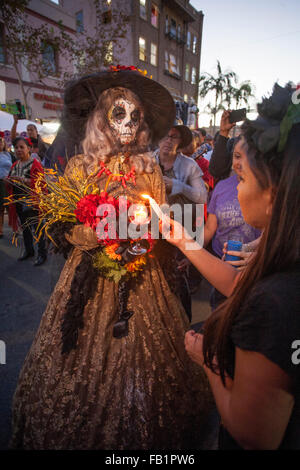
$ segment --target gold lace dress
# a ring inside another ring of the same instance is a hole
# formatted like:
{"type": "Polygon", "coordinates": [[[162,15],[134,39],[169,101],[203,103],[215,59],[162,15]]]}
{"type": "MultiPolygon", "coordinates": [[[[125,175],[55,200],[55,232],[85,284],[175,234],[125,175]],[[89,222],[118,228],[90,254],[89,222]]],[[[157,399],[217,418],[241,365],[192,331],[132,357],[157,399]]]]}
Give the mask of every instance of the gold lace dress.
{"type": "MultiPolygon", "coordinates": [[[[76,226],[68,240],[76,246],[67,260],[41,320],[36,336],[21,371],[13,403],[13,431],[11,447],[29,449],[175,449],[200,448],[205,432],[205,424],[212,400],[207,379],[201,368],[194,364],[186,354],[184,346],[184,335],[189,327],[187,317],[179,300],[171,291],[157,260],[152,258],[141,275],[141,280],[130,293],[127,307],[135,312],[129,321],[129,335],[120,339],[114,338],[112,334],[113,327],[118,318],[117,300],[118,286],[113,282],[99,276],[96,290],[84,309],[84,328],[80,330],[77,347],[68,354],[61,354],[61,324],[75,269],[81,259],[83,249],[94,248],[97,244],[94,231],[83,226],[76,226]]],[[[131,202],[140,198],[140,194],[147,192],[160,204],[165,201],[164,186],[160,169],[157,165],[153,173],[136,176],[136,186],[128,183],[126,189],[118,183],[112,183],[109,187],[111,194],[115,196],[126,195],[131,202]]],[[[71,158],[66,171],[70,171],[75,166],[82,167],[81,156],[71,158]]],[[[106,178],[101,178],[98,183],[103,190],[106,178]]],[[[113,170],[114,158],[106,165],[113,170]]]]}

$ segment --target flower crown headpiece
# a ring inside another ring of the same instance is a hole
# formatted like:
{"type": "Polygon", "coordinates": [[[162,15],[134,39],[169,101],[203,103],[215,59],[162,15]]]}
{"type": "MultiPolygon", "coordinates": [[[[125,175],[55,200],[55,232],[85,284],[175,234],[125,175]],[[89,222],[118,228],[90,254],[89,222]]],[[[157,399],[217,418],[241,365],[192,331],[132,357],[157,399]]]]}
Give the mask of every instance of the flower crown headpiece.
{"type": "MultiPolygon", "coordinates": [[[[146,76],[148,74],[147,70],[142,70],[134,66],[129,66],[119,65],[119,64],[115,66],[110,66],[110,71],[116,72],[123,71],[137,71],[146,76]]],[[[152,79],[152,75],[151,74],[149,78],[152,79]]]]}
{"type": "Polygon", "coordinates": [[[289,82],[284,88],[275,83],[272,94],[270,98],[263,98],[262,103],[258,104],[257,108],[259,115],[257,119],[253,121],[247,119],[246,124],[255,130],[251,138],[256,148],[263,154],[276,147],[278,152],[282,152],[286,144],[290,132],[294,124],[300,123],[300,104],[294,103],[292,98],[295,90],[289,82]]]}

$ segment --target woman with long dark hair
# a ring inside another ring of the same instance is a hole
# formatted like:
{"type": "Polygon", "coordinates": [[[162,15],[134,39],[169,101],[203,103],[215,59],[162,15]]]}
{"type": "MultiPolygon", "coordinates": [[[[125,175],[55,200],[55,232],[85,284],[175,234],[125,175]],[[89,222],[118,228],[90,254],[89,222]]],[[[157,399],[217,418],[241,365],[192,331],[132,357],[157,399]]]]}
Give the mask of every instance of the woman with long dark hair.
{"type": "Polygon", "coordinates": [[[243,128],[243,136],[239,145],[240,159],[240,182],[238,188],[238,196],[244,218],[247,223],[264,231],[256,253],[242,274],[234,274],[227,264],[215,259],[195,244],[195,251],[186,251],[185,246],[188,236],[184,231],[184,237],[176,242],[195,265],[217,287],[223,284],[223,292],[229,297],[210,317],[205,323],[201,334],[191,331],[186,334],[185,343],[190,357],[204,368],[210,383],[221,418],[220,448],[231,449],[245,448],[250,449],[300,449],[300,359],[300,219],[299,215],[300,199],[300,106],[292,103],[292,90],[290,86],[282,88],[275,84],[273,96],[258,106],[259,116],[256,121],[245,121],[243,128]]]}

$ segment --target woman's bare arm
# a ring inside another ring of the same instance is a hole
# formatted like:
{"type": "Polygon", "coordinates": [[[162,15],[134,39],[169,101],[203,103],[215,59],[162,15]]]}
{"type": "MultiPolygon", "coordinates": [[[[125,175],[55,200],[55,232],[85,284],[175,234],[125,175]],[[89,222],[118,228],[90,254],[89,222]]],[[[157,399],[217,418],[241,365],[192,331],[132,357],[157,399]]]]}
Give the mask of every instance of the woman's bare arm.
{"type": "Polygon", "coordinates": [[[11,133],[10,138],[12,142],[14,141],[17,136],[17,127],[18,119],[17,115],[12,116],[14,117],[14,121],[13,125],[11,129],[11,133]]]}
{"type": "Polygon", "coordinates": [[[162,233],[168,241],[178,247],[182,252],[191,262],[196,268],[208,281],[211,284],[224,295],[228,297],[232,292],[240,275],[235,268],[216,257],[211,254],[190,237],[187,231],[176,221],[165,216],[165,222],[159,226],[162,233]]]}
{"type": "Polygon", "coordinates": [[[219,376],[206,367],[204,368],[211,386],[222,421],[225,427],[235,440],[245,449],[272,450],[279,447],[287,427],[294,404],[294,398],[290,391],[290,380],[287,374],[278,366],[260,353],[236,348],[235,371],[234,379],[230,390],[224,387],[219,376]]]}
{"type": "Polygon", "coordinates": [[[235,349],[235,365],[234,380],[226,376],[224,387],[219,375],[213,372],[204,364],[203,351],[203,335],[189,330],[185,336],[185,347],[191,359],[205,369],[223,425],[237,442],[245,449],[261,449],[271,450],[279,447],[285,433],[294,405],[294,398],[291,392],[291,385],[289,376],[276,364],[268,359],[261,353],[243,350],[237,347],[235,349]]]}

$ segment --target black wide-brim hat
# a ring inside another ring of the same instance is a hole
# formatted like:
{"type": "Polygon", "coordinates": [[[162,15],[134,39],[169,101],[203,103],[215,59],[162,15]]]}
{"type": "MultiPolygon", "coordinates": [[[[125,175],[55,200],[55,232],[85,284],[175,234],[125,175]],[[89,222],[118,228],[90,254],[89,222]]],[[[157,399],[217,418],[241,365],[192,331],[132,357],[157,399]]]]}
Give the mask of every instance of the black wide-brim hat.
{"type": "Polygon", "coordinates": [[[69,137],[78,143],[82,141],[85,135],[86,125],[88,118],[95,107],[102,92],[110,88],[123,87],[130,90],[135,93],[140,100],[144,107],[145,119],[151,131],[152,137],[152,143],[156,143],[165,136],[174,123],[176,114],[174,101],[168,90],[158,83],[135,70],[121,70],[117,71],[105,71],[83,77],[75,81],[69,83],[65,90],[64,99],[64,106],[62,118],[62,125],[69,137]]]}

